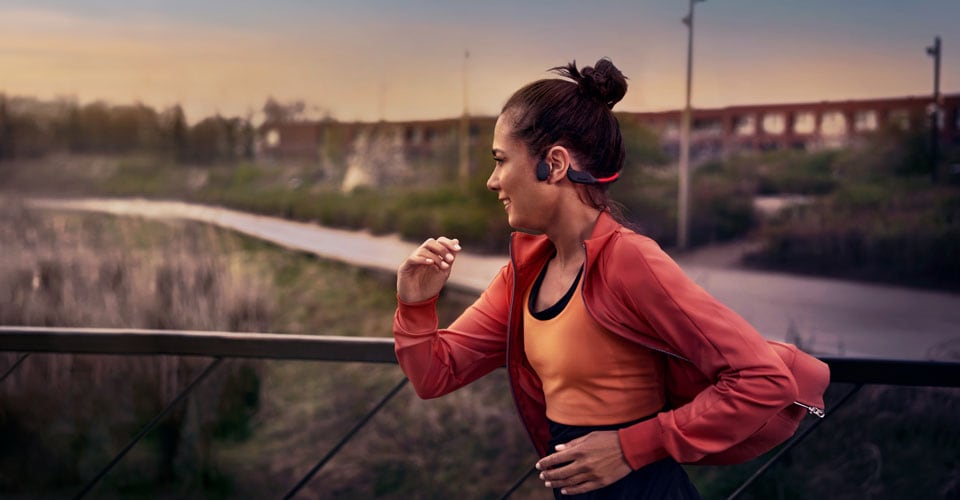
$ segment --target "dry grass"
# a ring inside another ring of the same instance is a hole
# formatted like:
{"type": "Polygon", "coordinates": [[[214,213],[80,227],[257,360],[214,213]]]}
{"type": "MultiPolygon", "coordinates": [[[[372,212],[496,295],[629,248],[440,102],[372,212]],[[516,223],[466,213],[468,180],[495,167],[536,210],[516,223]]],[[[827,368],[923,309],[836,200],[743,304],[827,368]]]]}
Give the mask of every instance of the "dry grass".
{"type": "MultiPolygon", "coordinates": [[[[13,202],[0,207],[0,318],[1,324],[196,329],[389,336],[394,306],[393,278],[322,261],[201,225],[185,223],[163,223],[95,215],[32,212],[13,202]]],[[[230,360],[107,476],[96,494],[106,496],[273,498],[288,490],[403,374],[395,366],[230,360]]],[[[34,354],[0,388],[0,491],[5,495],[73,495],[209,360],[166,356],[124,357],[34,354]]],[[[461,493],[473,499],[499,495],[535,458],[516,418],[502,372],[448,398],[425,402],[406,389],[304,490],[303,498],[439,498],[461,493]]],[[[442,300],[442,321],[447,321],[472,298],[451,294],[442,300]]],[[[10,366],[17,355],[0,352],[0,367],[10,366]]]]}
{"type": "MultiPolygon", "coordinates": [[[[0,208],[0,325],[66,326],[253,331],[268,329],[273,305],[268,288],[256,285],[259,278],[217,254],[229,255],[237,243],[219,237],[210,229],[193,225],[175,227],[97,216],[34,213],[13,202],[0,208]]],[[[126,441],[210,361],[205,359],[165,356],[118,357],[62,354],[33,356],[0,387],[0,431],[9,436],[0,453],[0,489],[13,492],[40,486],[53,488],[80,482],[96,473],[126,441]]],[[[214,435],[243,432],[244,420],[235,416],[250,411],[249,394],[256,389],[256,362],[230,362],[200,388],[189,404],[178,409],[111,476],[114,489],[123,490],[145,480],[201,483],[212,469],[210,451],[214,435]]],[[[17,355],[3,352],[1,366],[9,366],[17,355]]]]}
{"type": "Polygon", "coordinates": [[[1,208],[0,245],[4,258],[0,265],[0,323],[11,325],[116,327],[139,328],[256,331],[268,327],[272,301],[269,288],[255,281],[263,278],[248,272],[231,257],[231,248],[215,248],[238,243],[221,241],[215,229],[188,224],[155,225],[151,230],[143,231],[141,221],[104,218],[95,216],[56,214],[41,216],[12,204],[1,208]]]}

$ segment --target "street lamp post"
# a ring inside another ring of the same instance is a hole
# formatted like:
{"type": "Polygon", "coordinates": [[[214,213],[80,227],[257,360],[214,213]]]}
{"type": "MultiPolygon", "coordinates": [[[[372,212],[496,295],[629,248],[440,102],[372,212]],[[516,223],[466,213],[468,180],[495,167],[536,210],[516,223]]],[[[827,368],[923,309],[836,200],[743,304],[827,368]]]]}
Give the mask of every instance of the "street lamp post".
{"type": "Polygon", "coordinates": [[[934,39],[934,45],[926,48],[926,53],[934,59],[934,81],[933,102],[931,106],[930,120],[931,124],[931,179],[936,184],[938,176],[937,170],[939,151],[939,133],[940,95],[939,87],[940,79],[941,43],[939,35],[934,39]]]}
{"type": "Polygon", "coordinates": [[[468,99],[468,66],[470,54],[468,50],[464,52],[462,90],[463,110],[460,121],[459,142],[459,178],[462,186],[467,186],[470,176],[469,145],[469,122],[468,99]]]}
{"type": "Polygon", "coordinates": [[[677,247],[682,250],[688,248],[690,210],[689,205],[689,195],[690,173],[689,160],[691,113],[691,99],[694,21],[694,4],[706,0],[689,0],[689,12],[682,22],[688,27],[688,43],[687,60],[685,105],[682,113],[680,137],[679,181],[678,198],[678,220],[677,247]]]}

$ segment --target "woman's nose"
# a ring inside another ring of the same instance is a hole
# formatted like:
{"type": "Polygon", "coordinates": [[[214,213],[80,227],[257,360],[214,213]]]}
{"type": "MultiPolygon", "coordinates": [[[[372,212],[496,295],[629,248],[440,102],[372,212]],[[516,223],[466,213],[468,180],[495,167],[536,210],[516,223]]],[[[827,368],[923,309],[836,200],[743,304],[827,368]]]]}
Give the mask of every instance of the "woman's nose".
{"type": "Polygon", "coordinates": [[[498,172],[499,168],[495,168],[488,179],[486,183],[487,188],[493,191],[499,191],[499,177],[498,172]]]}

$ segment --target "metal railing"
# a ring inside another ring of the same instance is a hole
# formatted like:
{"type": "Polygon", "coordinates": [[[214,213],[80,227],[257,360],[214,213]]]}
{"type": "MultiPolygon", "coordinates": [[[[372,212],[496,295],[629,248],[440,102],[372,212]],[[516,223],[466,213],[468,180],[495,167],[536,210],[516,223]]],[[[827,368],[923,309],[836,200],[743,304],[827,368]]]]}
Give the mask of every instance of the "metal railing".
{"type": "MultiPolygon", "coordinates": [[[[77,353],[82,354],[206,356],[214,359],[191,381],[102,469],[84,487],[74,498],[83,498],[147,434],[195,388],[227,358],[249,358],[345,362],[396,363],[393,340],[389,338],[375,338],[197,331],[0,326],[0,351],[22,353],[0,376],[0,384],[25,362],[31,353],[77,353]]],[[[960,362],[919,361],[819,356],[831,368],[831,383],[847,383],[855,385],[837,400],[828,404],[830,415],[849,402],[860,388],[869,384],[946,387],[960,387],[960,362]]],[[[403,378],[347,432],[329,452],[295,485],[287,492],[284,498],[292,498],[406,385],[407,379],[403,378]]],[[[826,419],[813,419],[812,423],[803,428],[774,454],[728,498],[737,498],[768,469],[826,419]]],[[[503,495],[505,499],[529,477],[528,472],[503,495]]]]}

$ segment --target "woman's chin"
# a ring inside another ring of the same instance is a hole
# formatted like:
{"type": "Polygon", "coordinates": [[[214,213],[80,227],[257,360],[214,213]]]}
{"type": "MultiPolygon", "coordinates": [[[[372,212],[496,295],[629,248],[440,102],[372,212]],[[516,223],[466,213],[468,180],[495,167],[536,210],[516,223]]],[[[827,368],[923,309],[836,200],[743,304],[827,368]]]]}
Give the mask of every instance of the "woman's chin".
{"type": "Polygon", "coordinates": [[[526,233],[535,234],[541,234],[544,232],[540,229],[535,229],[534,225],[525,223],[521,220],[514,219],[513,217],[508,217],[507,224],[514,230],[526,233]]]}
{"type": "Polygon", "coordinates": [[[523,223],[522,219],[515,217],[511,215],[508,215],[507,222],[510,227],[515,230],[525,230],[525,227],[523,223]]]}

